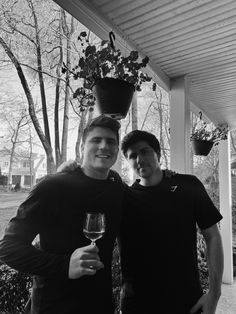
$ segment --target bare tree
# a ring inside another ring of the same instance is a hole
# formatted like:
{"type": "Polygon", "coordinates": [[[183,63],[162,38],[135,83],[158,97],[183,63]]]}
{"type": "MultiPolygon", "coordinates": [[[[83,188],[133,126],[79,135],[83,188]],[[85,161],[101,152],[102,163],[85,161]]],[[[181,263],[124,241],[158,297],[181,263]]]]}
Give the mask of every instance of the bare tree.
{"type": "Polygon", "coordinates": [[[141,122],[140,129],[146,130],[150,132],[155,134],[159,140],[161,148],[161,153],[162,151],[161,158],[162,162],[167,169],[169,162],[170,145],[169,130],[169,108],[168,103],[163,101],[163,91],[158,86],[155,92],[150,92],[150,90],[144,91],[143,97],[148,103],[147,105],[141,104],[139,108],[144,107],[141,111],[143,113],[140,118],[141,122]]]}
{"type": "Polygon", "coordinates": [[[42,3],[37,0],[24,0],[14,2],[10,0],[11,5],[2,5],[2,14],[5,22],[0,24],[0,43],[9,59],[15,67],[28,102],[29,113],[36,131],[47,155],[47,167],[48,173],[53,173],[58,165],[67,159],[67,147],[69,120],[69,109],[71,89],[69,75],[62,77],[61,68],[64,61],[70,70],[71,64],[71,56],[74,28],[74,22],[73,18],[68,16],[62,9],[58,9],[54,3],[44,7],[46,2],[42,3]],[[49,112],[52,102],[47,100],[47,95],[45,87],[45,83],[50,83],[55,90],[54,113],[55,152],[56,162],[54,160],[49,123],[49,112]],[[39,87],[43,122],[43,130],[40,121],[40,117],[37,116],[35,111],[36,105],[31,86],[36,83],[39,87]],[[60,120],[59,112],[62,107],[64,109],[61,128],[59,124],[60,120]],[[20,40],[22,44],[22,48],[17,45],[20,40]],[[60,130],[62,130],[61,145],[60,142],[60,130]],[[60,101],[65,102],[60,108],[60,101]]]}
{"type": "Polygon", "coordinates": [[[23,138],[22,135],[22,130],[28,123],[26,109],[22,108],[17,116],[14,111],[14,115],[10,113],[2,112],[2,115],[7,124],[8,137],[9,139],[8,143],[11,143],[8,147],[9,157],[9,165],[8,176],[7,185],[9,190],[11,189],[12,183],[12,170],[17,147],[18,146],[26,141],[26,140],[23,135],[23,138]]]}
{"type": "Polygon", "coordinates": [[[41,128],[40,124],[35,111],[35,106],[32,94],[21,66],[17,59],[15,57],[10,48],[3,39],[3,38],[0,37],[0,43],[14,65],[17,71],[19,77],[26,96],[28,101],[28,108],[31,119],[34,125],[36,131],[41,141],[46,153],[48,164],[47,162],[48,173],[53,173],[55,170],[55,166],[54,161],[51,144],[49,140],[43,132],[41,128]]]}

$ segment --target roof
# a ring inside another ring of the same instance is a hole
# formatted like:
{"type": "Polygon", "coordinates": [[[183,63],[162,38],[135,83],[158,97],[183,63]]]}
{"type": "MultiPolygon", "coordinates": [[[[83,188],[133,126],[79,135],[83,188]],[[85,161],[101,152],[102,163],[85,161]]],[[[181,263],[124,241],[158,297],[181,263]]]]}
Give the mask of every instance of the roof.
{"type": "Polygon", "coordinates": [[[138,50],[141,55],[150,57],[150,69],[156,82],[167,90],[171,89],[171,79],[185,75],[189,76],[190,86],[190,99],[193,106],[197,106],[214,124],[228,124],[231,129],[236,129],[236,59],[235,55],[236,49],[236,0],[230,0],[148,0],[92,0],[88,1],[82,0],[54,0],[102,39],[108,39],[108,34],[112,29],[116,36],[116,48],[138,50]]]}

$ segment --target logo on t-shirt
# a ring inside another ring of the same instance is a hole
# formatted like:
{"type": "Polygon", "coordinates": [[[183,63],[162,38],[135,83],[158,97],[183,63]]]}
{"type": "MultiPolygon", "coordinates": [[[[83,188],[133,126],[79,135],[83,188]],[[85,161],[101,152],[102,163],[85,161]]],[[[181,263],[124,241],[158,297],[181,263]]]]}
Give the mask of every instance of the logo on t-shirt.
{"type": "Polygon", "coordinates": [[[171,192],[175,192],[178,187],[176,184],[175,186],[171,186],[170,189],[171,192]]]}

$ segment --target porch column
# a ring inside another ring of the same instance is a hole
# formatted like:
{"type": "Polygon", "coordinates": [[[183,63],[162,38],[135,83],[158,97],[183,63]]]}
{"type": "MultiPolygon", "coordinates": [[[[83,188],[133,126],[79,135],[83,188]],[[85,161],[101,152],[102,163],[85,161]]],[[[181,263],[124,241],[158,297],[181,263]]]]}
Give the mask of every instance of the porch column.
{"type": "Polygon", "coordinates": [[[223,217],[220,223],[220,226],[223,244],[224,252],[224,264],[223,283],[232,284],[233,282],[233,263],[232,240],[232,213],[231,180],[230,157],[230,138],[228,133],[228,139],[220,141],[219,148],[219,184],[220,206],[220,211],[223,217]]]}
{"type": "Polygon", "coordinates": [[[170,169],[180,173],[191,173],[190,152],[190,111],[189,90],[189,82],[187,77],[183,76],[171,80],[170,103],[170,169]]]}

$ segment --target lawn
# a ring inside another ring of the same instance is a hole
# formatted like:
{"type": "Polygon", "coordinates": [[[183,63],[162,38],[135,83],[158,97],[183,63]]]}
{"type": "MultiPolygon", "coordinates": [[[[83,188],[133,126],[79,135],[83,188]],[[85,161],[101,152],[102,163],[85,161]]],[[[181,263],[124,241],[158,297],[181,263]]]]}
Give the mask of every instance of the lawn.
{"type": "Polygon", "coordinates": [[[23,200],[27,197],[28,193],[29,192],[20,192],[22,191],[16,192],[10,192],[0,191],[0,238],[2,238],[5,228],[10,218],[14,216],[18,207],[23,200]]]}

